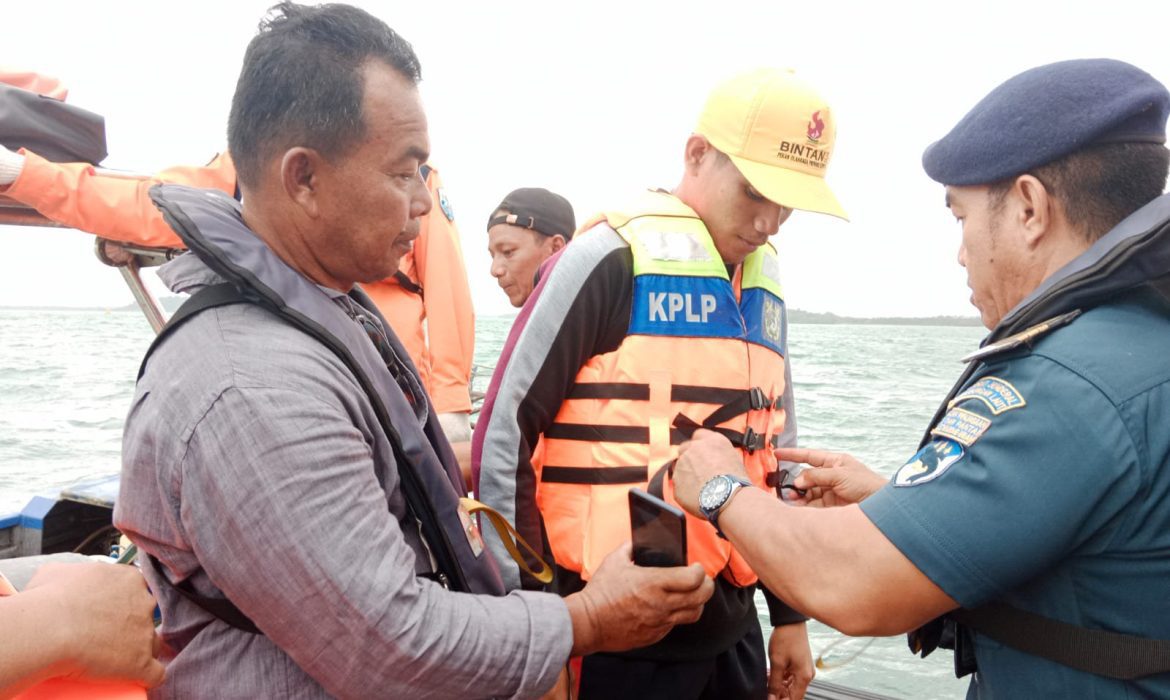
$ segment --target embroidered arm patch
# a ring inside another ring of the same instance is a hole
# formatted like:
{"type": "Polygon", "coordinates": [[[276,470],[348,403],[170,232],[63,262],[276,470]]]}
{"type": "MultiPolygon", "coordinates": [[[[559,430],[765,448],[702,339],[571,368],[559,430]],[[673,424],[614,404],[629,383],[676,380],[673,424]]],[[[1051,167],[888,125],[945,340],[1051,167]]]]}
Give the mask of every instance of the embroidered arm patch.
{"type": "Polygon", "coordinates": [[[965,401],[976,400],[983,402],[993,414],[998,415],[1006,411],[1026,406],[1026,401],[1016,388],[1009,382],[994,376],[985,376],[967,387],[948,404],[949,409],[965,401]]]}
{"type": "Polygon", "coordinates": [[[954,440],[943,438],[936,438],[926,445],[895,473],[893,481],[895,487],[905,487],[914,486],[931,481],[939,477],[953,464],[963,457],[965,452],[963,446],[954,440]]]}
{"type": "Polygon", "coordinates": [[[953,439],[965,446],[969,447],[984,434],[991,424],[991,419],[961,408],[950,408],[947,413],[931,431],[932,435],[953,439]]]}

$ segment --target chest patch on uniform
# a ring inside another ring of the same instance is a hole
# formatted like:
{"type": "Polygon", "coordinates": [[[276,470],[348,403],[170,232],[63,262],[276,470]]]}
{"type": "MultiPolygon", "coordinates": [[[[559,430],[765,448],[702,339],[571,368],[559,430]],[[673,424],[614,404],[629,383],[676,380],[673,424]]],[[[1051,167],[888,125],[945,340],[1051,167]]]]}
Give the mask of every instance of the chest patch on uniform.
{"type": "Polygon", "coordinates": [[[963,456],[965,452],[961,444],[953,440],[945,438],[937,438],[926,445],[896,472],[893,481],[895,487],[906,487],[919,485],[936,479],[963,456]]]}
{"type": "Polygon", "coordinates": [[[453,222],[455,217],[453,207],[443,188],[439,188],[437,193],[440,207],[446,217],[449,221],[453,222]]]}
{"type": "Polygon", "coordinates": [[[959,394],[948,404],[948,409],[965,401],[972,400],[978,400],[985,404],[993,414],[998,415],[1006,411],[1026,406],[1026,400],[1011,383],[994,376],[987,376],[978,380],[959,394]]]}
{"type": "Polygon", "coordinates": [[[931,431],[932,435],[952,439],[967,447],[971,446],[975,441],[979,439],[992,423],[991,419],[957,407],[950,409],[940,422],[931,431]]]}

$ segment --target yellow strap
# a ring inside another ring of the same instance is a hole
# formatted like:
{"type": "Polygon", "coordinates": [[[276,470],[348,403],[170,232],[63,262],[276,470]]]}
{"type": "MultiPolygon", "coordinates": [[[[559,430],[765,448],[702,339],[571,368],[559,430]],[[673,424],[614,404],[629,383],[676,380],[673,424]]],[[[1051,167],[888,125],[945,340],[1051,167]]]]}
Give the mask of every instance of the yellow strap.
{"type": "Polygon", "coordinates": [[[464,497],[459,500],[461,504],[470,514],[481,513],[490,521],[513,560],[527,573],[543,584],[549,584],[553,579],[553,570],[500,513],[480,502],[468,497],[464,497]],[[517,544],[524,548],[540,565],[541,569],[538,573],[531,569],[517,544]]]}

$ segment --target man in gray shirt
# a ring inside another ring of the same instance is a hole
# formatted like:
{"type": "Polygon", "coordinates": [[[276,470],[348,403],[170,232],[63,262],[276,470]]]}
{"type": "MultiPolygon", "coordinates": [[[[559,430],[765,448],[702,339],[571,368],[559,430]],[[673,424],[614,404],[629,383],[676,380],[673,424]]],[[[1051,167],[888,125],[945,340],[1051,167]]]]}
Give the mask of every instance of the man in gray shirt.
{"type": "Polygon", "coordinates": [[[456,464],[407,357],[355,284],[387,277],[410,245],[431,202],[418,170],[429,154],[426,123],[417,92],[418,64],[410,45],[379,20],[349,5],[306,7],[284,2],[273,11],[247,49],[229,120],[229,145],[238,169],[243,209],[225,194],[167,186],[150,194],[191,251],[161,270],[170,288],[206,300],[211,292],[238,296],[189,315],[148,352],[124,434],[124,474],[114,522],[149,556],[143,569],[163,611],[161,635],[169,647],[167,681],[153,697],[534,697],[550,690],[570,655],[619,650],[651,644],[677,623],[695,621],[713,586],[700,567],[644,569],[630,563],[628,545],[612,554],[583,591],[567,598],[532,592],[503,593],[497,569],[458,502],[462,487],[456,464]]]}

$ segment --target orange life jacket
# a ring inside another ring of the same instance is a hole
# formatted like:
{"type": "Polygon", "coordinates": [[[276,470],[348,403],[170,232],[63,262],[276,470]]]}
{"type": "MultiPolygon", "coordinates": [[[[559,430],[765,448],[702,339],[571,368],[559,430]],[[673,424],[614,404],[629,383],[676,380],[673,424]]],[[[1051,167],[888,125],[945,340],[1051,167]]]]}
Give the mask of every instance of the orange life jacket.
{"type": "MultiPolygon", "coordinates": [[[[756,485],[767,488],[768,475],[778,468],[771,446],[784,427],[785,411],[779,404],[785,388],[785,318],[775,250],[767,244],[750,255],[731,279],[702,220],[679,200],[665,193],[652,193],[633,213],[608,213],[601,217],[630,244],[633,256],[634,296],[628,334],[617,350],[592,357],[582,366],[554,421],[542,436],[533,458],[537,479],[537,500],[555,562],[588,580],[607,554],[630,538],[628,492],[631,487],[645,488],[658,470],[675,456],[696,425],[721,431],[740,447],[748,474],[756,485]]],[[[711,576],[722,574],[740,587],[754,583],[757,577],[728,541],[719,537],[708,521],[687,515],[688,560],[701,563],[711,576]]],[[[664,479],[663,496],[674,503],[672,483],[664,479]]]]}

